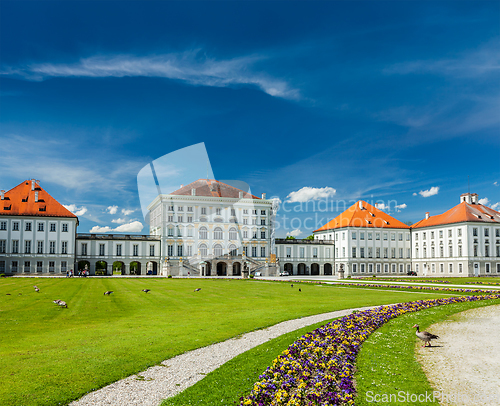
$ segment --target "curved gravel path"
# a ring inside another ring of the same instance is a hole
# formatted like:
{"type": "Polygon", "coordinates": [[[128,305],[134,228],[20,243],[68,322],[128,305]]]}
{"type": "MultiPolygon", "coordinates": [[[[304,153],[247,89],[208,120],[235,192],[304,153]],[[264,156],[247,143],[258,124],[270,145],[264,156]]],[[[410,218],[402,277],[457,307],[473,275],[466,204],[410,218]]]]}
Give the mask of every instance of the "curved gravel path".
{"type": "Polygon", "coordinates": [[[88,394],[77,401],[71,403],[70,406],[99,406],[103,405],[138,406],[157,406],[166,398],[174,396],[202,379],[208,373],[216,369],[236,356],[257,346],[281,335],[322,321],[345,316],[356,310],[364,310],[380,306],[372,306],[331,312],[283,322],[262,330],[257,330],[232,339],[188,352],[162,362],[160,366],[151,367],[145,371],[116,382],[103,388],[88,394]]]}
{"type": "Polygon", "coordinates": [[[466,311],[452,317],[452,319],[431,326],[426,330],[438,335],[440,339],[434,342],[432,348],[422,348],[419,343],[418,358],[431,384],[436,391],[436,398],[441,405],[466,406],[500,405],[500,347],[498,339],[500,335],[500,305],[493,305],[466,311]]]}

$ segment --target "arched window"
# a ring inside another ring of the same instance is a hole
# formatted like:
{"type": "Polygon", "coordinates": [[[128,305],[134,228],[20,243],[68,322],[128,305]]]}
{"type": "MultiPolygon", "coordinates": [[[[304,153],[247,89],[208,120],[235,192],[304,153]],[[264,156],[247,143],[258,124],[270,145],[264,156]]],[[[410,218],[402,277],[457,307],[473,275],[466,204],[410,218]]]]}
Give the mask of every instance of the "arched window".
{"type": "Polygon", "coordinates": [[[221,245],[220,244],[216,244],[214,247],[214,256],[217,257],[222,256],[222,254],[223,250],[221,245]]]}
{"type": "Polygon", "coordinates": [[[207,228],[205,227],[201,227],[199,230],[199,239],[207,239],[208,237],[207,228]]]}
{"type": "Polygon", "coordinates": [[[231,228],[229,231],[229,240],[237,240],[237,230],[235,228],[231,228]]]}
{"type": "Polygon", "coordinates": [[[182,237],[182,233],[181,228],[180,226],[176,226],[177,230],[177,235],[178,237],[182,237]]]}
{"type": "Polygon", "coordinates": [[[173,237],[174,235],[174,228],[173,226],[169,226],[168,229],[168,233],[166,234],[170,237],[173,237]]]}
{"type": "Polygon", "coordinates": [[[223,238],[223,232],[221,228],[220,227],[216,227],[214,230],[214,239],[218,240],[222,240],[223,238]]]}
{"type": "Polygon", "coordinates": [[[233,256],[237,256],[237,247],[233,244],[231,244],[229,248],[230,252],[230,255],[233,256]]]}
{"type": "Polygon", "coordinates": [[[199,249],[201,257],[206,257],[207,255],[207,246],[205,244],[201,244],[199,247],[199,249]]]}

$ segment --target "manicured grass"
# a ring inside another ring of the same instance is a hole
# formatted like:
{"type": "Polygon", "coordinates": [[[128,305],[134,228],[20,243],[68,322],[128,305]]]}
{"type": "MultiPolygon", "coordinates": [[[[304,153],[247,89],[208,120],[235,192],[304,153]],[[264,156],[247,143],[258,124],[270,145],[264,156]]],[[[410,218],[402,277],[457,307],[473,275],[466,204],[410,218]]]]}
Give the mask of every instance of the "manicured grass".
{"type": "Polygon", "coordinates": [[[49,405],[66,404],[90,391],[140,371],[178,354],[286,320],[324,312],[356,307],[401,302],[432,297],[446,297],[446,293],[417,293],[401,291],[383,291],[300,284],[303,292],[298,292],[298,284],[293,288],[287,283],[241,280],[86,278],[59,279],[29,278],[0,278],[0,328],[3,334],[0,344],[0,378],[4,384],[0,386],[0,405],[49,405]],[[65,300],[70,308],[64,310],[51,302],[55,299],[65,300]],[[109,296],[102,295],[107,289],[116,292],[109,296]],[[37,294],[32,287],[37,284],[41,291],[37,294]],[[145,288],[152,289],[148,295],[140,291],[145,288]],[[199,292],[193,292],[198,287],[203,289],[199,292]]]}
{"type": "MultiPolygon", "coordinates": [[[[431,283],[429,282],[423,282],[423,280],[428,281],[432,281],[432,283],[442,283],[443,285],[454,284],[461,285],[465,285],[470,282],[474,283],[481,282],[480,286],[485,286],[481,284],[491,282],[494,283],[500,283],[500,277],[451,277],[439,276],[437,277],[412,277],[411,281],[415,283],[431,283]],[[443,283],[440,281],[446,281],[450,283],[443,283]]],[[[377,283],[381,283],[385,282],[390,283],[399,281],[408,283],[410,277],[398,278],[393,278],[375,277],[377,278],[355,279],[357,278],[345,279],[341,280],[342,282],[377,283]]]]}
{"type": "Polygon", "coordinates": [[[248,394],[259,377],[272,362],[276,358],[290,345],[303,335],[332,321],[326,320],[283,335],[254,348],[236,357],[209,374],[196,384],[177,395],[164,401],[161,406],[187,406],[196,405],[213,406],[217,405],[224,406],[234,405],[243,396],[248,394]]]}
{"type": "MultiPolygon", "coordinates": [[[[397,397],[399,393],[419,394],[432,393],[433,389],[430,385],[415,356],[415,347],[422,344],[415,334],[414,324],[419,324],[422,331],[430,325],[445,320],[454,314],[470,309],[499,303],[499,300],[485,300],[474,302],[467,302],[435,307],[414,313],[409,313],[392,320],[373,333],[363,344],[357,358],[357,372],[355,376],[357,393],[356,406],[362,406],[376,404],[419,405],[439,405],[439,402],[416,402],[397,399],[397,402],[383,401],[375,402],[374,395],[392,394],[397,397]]],[[[438,340],[432,345],[440,345],[438,340]]]]}

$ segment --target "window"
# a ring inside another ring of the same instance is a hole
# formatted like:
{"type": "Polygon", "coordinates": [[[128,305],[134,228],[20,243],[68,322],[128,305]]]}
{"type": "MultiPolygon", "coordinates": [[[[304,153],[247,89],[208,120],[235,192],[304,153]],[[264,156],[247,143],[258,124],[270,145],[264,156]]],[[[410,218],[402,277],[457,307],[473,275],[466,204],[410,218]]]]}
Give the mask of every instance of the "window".
{"type": "Polygon", "coordinates": [[[13,222],[13,229],[11,230],[15,231],[19,231],[19,222],[13,222]]]}
{"type": "Polygon", "coordinates": [[[376,250],[376,258],[380,258],[381,252],[381,251],[380,247],[377,247],[376,250]]]}
{"type": "Polygon", "coordinates": [[[216,208],[216,215],[221,215],[221,209],[220,208],[216,208]]]}
{"type": "Polygon", "coordinates": [[[248,219],[244,218],[246,219],[243,219],[243,223],[244,225],[248,225],[248,219]]]}
{"type": "Polygon", "coordinates": [[[452,229],[449,229],[448,232],[448,237],[451,238],[452,236],[452,229]]]}
{"type": "Polygon", "coordinates": [[[173,237],[174,235],[174,227],[172,226],[168,226],[167,231],[167,236],[169,237],[173,237]]]}
{"type": "Polygon", "coordinates": [[[364,232],[360,232],[360,240],[364,240],[364,232]]]}
{"type": "Polygon", "coordinates": [[[368,258],[372,258],[373,256],[373,249],[374,248],[370,247],[368,249],[368,258]]]}
{"type": "Polygon", "coordinates": [[[243,232],[243,238],[246,239],[248,238],[248,232],[249,231],[245,230],[243,232]]]}
{"type": "Polygon", "coordinates": [[[62,226],[62,232],[68,232],[68,225],[67,223],[63,223],[62,226]]]}
{"type": "Polygon", "coordinates": [[[174,249],[173,245],[168,245],[167,248],[167,254],[169,257],[173,256],[173,247],[174,249]]]}
{"type": "Polygon", "coordinates": [[[5,231],[3,230],[7,230],[7,222],[5,221],[1,221],[0,224],[0,230],[5,231]]]}
{"type": "Polygon", "coordinates": [[[458,247],[458,256],[461,257],[462,255],[462,247],[460,244],[458,247]]]}
{"type": "Polygon", "coordinates": [[[399,241],[403,241],[403,234],[401,233],[398,234],[398,239],[399,241]]]}
{"type": "Polygon", "coordinates": [[[303,247],[302,246],[299,250],[300,254],[300,258],[305,258],[305,248],[303,247]]]}
{"type": "Polygon", "coordinates": [[[342,256],[345,257],[346,255],[346,250],[344,246],[342,249],[342,256]]]}
{"type": "Polygon", "coordinates": [[[200,254],[202,257],[206,257],[207,255],[207,246],[205,244],[202,244],[199,246],[199,250],[200,254]]]}
{"type": "Polygon", "coordinates": [[[365,273],[365,264],[361,264],[360,267],[360,271],[361,273],[365,273]]]}
{"type": "Polygon", "coordinates": [[[192,252],[192,248],[194,248],[190,245],[188,246],[187,247],[187,256],[191,256],[193,255],[192,252]]]}
{"type": "Polygon", "coordinates": [[[463,271],[463,267],[462,263],[459,263],[458,266],[458,273],[462,273],[463,271]]]}
{"type": "Polygon", "coordinates": [[[252,225],[257,225],[257,219],[252,219],[252,225]]]}
{"type": "Polygon", "coordinates": [[[50,241],[49,244],[49,253],[51,254],[55,254],[55,250],[56,242],[54,241],[50,241]]]}
{"type": "Polygon", "coordinates": [[[369,273],[373,273],[373,264],[368,264],[368,271],[369,273]]]}
{"type": "Polygon", "coordinates": [[[422,237],[424,241],[426,238],[426,232],[423,232],[422,237]]]}
{"type": "Polygon", "coordinates": [[[54,223],[50,223],[50,232],[55,232],[56,230],[56,224],[54,223]]]}
{"type": "Polygon", "coordinates": [[[100,256],[104,256],[105,254],[105,244],[99,244],[99,254],[100,256]]]}
{"type": "Polygon", "coordinates": [[[39,232],[43,232],[44,230],[44,223],[38,223],[38,230],[39,232]]]}
{"type": "Polygon", "coordinates": [[[443,238],[443,230],[439,230],[439,237],[442,238],[443,238]]]}
{"type": "Polygon", "coordinates": [[[6,240],[0,240],[0,253],[2,254],[6,253],[6,240]]]}
{"type": "Polygon", "coordinates": [[[462,230],[463,229],[459,228],[457,230],[457,236],[460,237],[462,236],[462,230]]]}
{"type": "Polygon", "coordinates": [[[253,231],[253,233],[251,234],[253,234],[252,238],[255,239],[257,238],[257,231],[253,231]]]}
{"type": "Polygon", "coordinates": [[[478,246],[476,245],[474,245],[473,250],[473,256],[476,257],[478,256],[478,246]]]}
{"type": "Polygon", "coordinates": [[[253,246],[252,249],[252,257],[257,257],[257,247],[253,246]]]}
{"type": "Polygon", "coordinates": [[[193,217],[192,216],[188,216],[187,218],[187,222],[190,223],[194,222],[193,221],[193,217]]]}
{"type": "Polygon", "coordinates": [[[434,258],[435,256],[435,247],[431,247],[431,258],[434,258]]]}
{"type": "Polygon", "coordinates": [[[353,264],[352,267],[352,269],[353,273],[357,273],[357,264],[353,264]]]}
{"type": "Polygon", "coordinates": [[[55,262],[53,261],[49,261],[49,272],[52,272],[53,274],[55,266],[55,262]]]}
{"type": "Polygon", "coordinates": [[[419,250],[417,247],[415,250],[415,258],[419,258],[419,250]]]}
{"type": "Polygon", "coordinates": [[[169,222],[173,222],[174,220],[172,219],[174,219],[173,215],[168,215],[167,221],[169,222]]]}
{"type": "Polygon", "coordinates": [[[206,228],[205,227],[201,227],[199,230],[199,239],[207,239],[208,237],[207,238],[208,233],[206,228]]]}
{"type": "Polygon", "coordinates": [[[356,232],[352,232],[352,240],[356,240],[356,232]]]}
{"type": "Polygon", "coordinates": [[[265,231],[261,231],[261,239],[266,239],[266,232],[265,231]]]}
{"type": "Polygon", "coordinates": [[[150,252],[150,256],[155,256],[155,245],[150,245],[149,249],[150,248],[150,250],[149,250],[150,252]]]}
{"type": "Polygon", "coordinates": [[[183,206],[178,206],[177,210],[178,208],[178,211],[183,211],[183,206]]]}
{"type": "Polygon", "coordinates": [[[43,262],[41,261],[37,261],[37,267],[36,271],[40,273],[43,271],[43,262]]]}
{"type": "Polygon", "coordinates": [[[0,273],[5,273],[5,261],[0,261],[0,273]]]}
{"type": "Polygon", "coordinates": [[[223,232],[221,228],[217,227],[214,230],[214,239],[218,240],[222,240],[223,238],[223,232]]]}
{"type": "MultiPolygon", "coordinates": [[[[327,258],[329,259],[331,254],[330,253],[330,248],[326,248],[326,258],[327,258]]],[[[338,248],[337,250],[337,257],[338,255],[338,248]]]]}
{"type": "Polygon", "coordinates": [[[176,226],[177,233],[177,237],[182,237],[182,228],[178,226],[176,226]]]}
{"type": "Polygon", "coordinates": [[[380,233],[376,233],[376,240],[380,240],[380,233]]]}
{"type": "Polygon", "coordinates": [[[345,232],[343,232],[342,235],[342,240],[345,240],[345,232]]]}
{"type": "Polygon", "coordinates": [[[500,245],[497,245],[496,248],[496,257],[500,257],[500,245]]]}
{"type": "Polygon", "coordinates": [[[404,264],[400,264],[399,267],[399,271],[400,273],[404,273],[404,264]]]}
{"type": "Polygon", "coordinates": [[[286,257],[289,258],[291,257],[291,247],[286,247],[286,257]]]}
{"type": "Polygon", "coordinates": [[[376,264],[376,271],[377,273],[381,273],[381,264],[376,264]]]}
{"type": "Polygon", "coordinates": [[[370,233],[372,232],[368,233],[368,240],[372,240],[372,233],[370,233]]]}
{"type": "Polygon", "coordinates": [[[188,206],[187,208],[187,212],[193,212],[193,207],[192,206],[188,206]]]}
{"type": "Polygon", "coordinates": [[[248,209],[244,209],[243,212],[243,214],[248,214],[248,209]]]}
{"type": "Polygon", "coordinates": [[[206,208],[204,207],[201,208],[201,213],[202,215],[206,215],[206,208]]]}
{"type": "Polygon", "coordinates": [[[356,258],[356,247],[352,247],[352,258],[356,258]]]}
{"type": "Polygon", "coordinates": [[[388,273],[389,271],[389,266],[388,264],[384,264],[384,273],[388,273]]]}
{"type": "Polygon", "coordinates": [[[12,253],[19,253],[19,241],[17,240],[13,240],[12,243],[12,253]]]}
{"type": "Polygon", "coordinates": [[[30,272],[30,261],[25,261],[24,264],[24,272],[30,272]]]}
{"type": "Polygon", "coordinates": [[[441,263],[440,266],[440,273],[444,273],[444,264],[441,263]]]}
{"type": "Polygon", "coordinates": [[[489,257],[489,245],[485,245],[485,256],[488,257],[489,257]]]}
{"type": "Polygon", "coordinates": [[[174,206],[173,205],[169,205],[168,207],[168,211],[174,211],[174,206]]]}
{"type": "Polygon", "coordinates": [[[261,225],[266,225],[266,220],[265,219],[261,219],[261,225]]]}
{"type": "Polygon", "coordinates": [[[410,233],[407,233],[406,236],[406,240],[409,241],[410,241],[410,233]]]}
{"type": "Polygon", "coordinates": [[[431,231],[431,239],[434,239],[434,231],[431,231]]]}
{"type": "Polygon", "coordinates": [[[178,216],[178,220],[177,221],[181,223],[183,222],[183,216],[178,216]]]}
{"type": "Polygon", "coordinates": [[[419,237],[418,233],[415,233],[415,241],[418,241],[418,235],[419,237]]]}
{"type": "Polygon", "coordinates": [[[490,229],[486,228],[484,230],[484,235],[485,237],[489,237],[489,230],[490,229]]]}
{"type": "Polygon", "coordinates": [[[178,245],[177,248],[177,256],[182,257],[183,255],[183,245],[178,245]]]}
{"type": "Polygon", "coordinates": [[[388,234],[386,233],[383,234],[383,239],[386,240],[388,239],[388,234]]]}
{"type": "Polygon", "coordinates": [[[450,274],[453,273],[453,264],[450,263],[449,266],[449,272],[450,274]]]}
{"type": "Polygon", "coordinates": [[[478,236],[478,229],[477,228],[473,228],[473,236],[478,236]]]}
{"type": "Polygon", "coordinates": [[[266,210],[261,210],[261,215],[266,215],[266,210]]]}
{"type": "Polygon", "coordinates": [[[255,215],[257,215],[257,211],[255,208],[253,211],[252,209],[252,214],[255,215]]]}
{"type": "Polygon", "coordinates": [[[25,225],[25,231],[31,231],[32,229],[32,224],[31,222],[27,222],[25,225]]]}
{"type": "Polygon", "coordinates": [[[391,233],[391,241],[395,241],[395,233],[391,233]]]}
{"type": "Polygon", "coordinates": [[[364,254],[365,254],[364,251],[364,247],[361,247],[360,250],[360,258],[364,258],[365,257],[364,254]]]}
{"type": "Polygon", "coordinates": [[[410,258],[411,256],[411,250],[409,247],[407,250],[407,258],[410,258]]]}
{"type": "Polygon", "coordinates": [[[318,258],[318,249],[319,248],[315,247],[313,249],[313,258],[318,258]]]}
{"type": "Polygon", "coordinates": [[[31,241],[27,240],[25,242],[25,254],[30,254],[31,252],[31,241]]]}
{"type": "Polygon", "coordinates": [[[116,256],[121,256],[122,254],[122,244],[117,244],[116,247],[116,256]]]}
{"type": "Polygon", "coordinates": [[[496,237],[500,237],[500,229],[497,228],[495,231],[495,233],[496,237]]]}
{"type": "Polygon", "coordinates": [[[392,265],[391,269],[392,273],[396,273],[396,264],[392,264],[392,265]]]}
{"type": "Polygon", "coordinates": [[[449,250],[449,257],[453,257],[453,245],[452,247],[451,243],[450,241],[449,250]]]}
{"type": "Polygon", "coordinates": [[[266,247],[261,247],[261,257],[266,257],[266,247]]]}
{"type": "Polygon", "coordinates": [[[388,258],[388,248],[384,248],[384,258],[388,258]]]}
{"type": "Polygon", "coordinates": [[[391,258],[396,258],[396,250],[395,248],[391,248],[391,258]]]}
{"type": "Polygon", "coordinates": [[[138,250],[139,246],[138,244],[134,244],[133,247],[133,256],[138,256],[138,250]]]}
{"type": "Polygon", "coordinates": [[[442,246],[440,246],[440,256],[441,258],[444,257],[444,247],[442,246]]]}
{"type": "Polygon", "coordinates": [[[403,258],[403,248],[399,248],[399,258],[403,258]]]}
{"type": "Polygon", "coordinates": [[[82,256],[86,256],[87,254],[87,243],[82,243],[81,248],[81,254],[82,256]]]}
{"type": "Polygon", "coordinates": [[[232,240],[236,240],[237,238],[237,232],[235,228],[231,228],[229,231],[229,239],[232,240]]]}

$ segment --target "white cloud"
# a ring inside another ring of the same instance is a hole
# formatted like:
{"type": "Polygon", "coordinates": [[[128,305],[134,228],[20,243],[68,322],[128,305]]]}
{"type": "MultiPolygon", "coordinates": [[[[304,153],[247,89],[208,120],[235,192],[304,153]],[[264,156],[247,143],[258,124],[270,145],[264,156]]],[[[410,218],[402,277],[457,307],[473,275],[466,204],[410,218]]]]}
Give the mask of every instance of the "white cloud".
{"type": "Polygon", "coordinates": [[[415,192],[411,195],[416,196],[417,196],[417,193],[415,192]]]}
{"type": "Polygon", "coordinates": [[[439,187],[431,187],[429,190],[421,191],[418,193],[422,196],[426,198],[427,197],[434,196],[432,195],[437,195],[439,191],[439,187]]]}
{"type": "Polygon", "coordinates": [[[296,191],[291,193],[286,197],[288,198],[287,202],[306,202],[312,200],[316,200],[324,198],[333,197],[336,193],[336,189],[329,187],[318,188],[308,187],[304,187],[296,191]]]}
{"type": "Polygon", "coordinates": [[[127,220],[126,219],[118,218],[119,219],[114,219],[110,221],[113,223],[122,224],[126,223],[127,220]]]}
{"type": "Polygon", "coordinates": [[[488,205],[490,202],[488,198],[486,196],[485,198],[479,199],[479,204],[484,205],[488,205]]]}
{"type": "Polygon", "coordinates": [[[384,204],[385,203],[375,203],[375,207],[380,210],[388,210],[389,208],[389,206],[384,204]]]}
{"type": "Polygon", "coordinates": [[[63,205],[63,206],[77,216],[82,216],[87,212],[87,208],[83,206],[80,208],[78,208],[75,204],[71,204],[69,205],[63,205]]]}
{"type": "Polygon", "coordinates": [[[299,229],[295,229],[290,232],[286,232],[288,233],[285,235],[289,236],[298,237],[301,233],[302,235],[302,231],[299,229]]]}
{"type": "Polygon", "coordinates": [[[88,232],[93,233],[99,233],[120,232],[124,232],[133,233],[142,231],[144,227],[142,223],[138,221],[134,221],[129,223],[120,225],[114,229],[108,226],[101,227],[99,226],[95,226],[88,232]]]}
{"type": "Polygon", "coordinates": [[[497,210],[497,212],[500,208],[500,202],[496,202],[498,203],[493,204],[490,206],[493,210],[497,210]]]}
{"type": "Polygon", "coordinates": [[[406,209],[407,208],[407,204],[403,203],[404,204],[396,205],[395,207],[398,212],[399,212],[403,209],[406,209]]]}
{"type": "Polygon", "coordinates": [[[136,210],[132,209],[123,209],[121,210],[122,214],[125,214],[123,215],[127,216],[134,212],[136,210]]]}
{"type": "Polygon", "coordinates": [[[494,184],[494,186],[498,186],[498,181],[496,181],[492,184],[494,184]]]}
{"type": "Polygon", "coordinates": [[[108,206],[107,211],[108,213],[113,215],[117,213],[118,207],[119,206],[108,206]]]}
{"type": "Polygon", "coordinates": [[[223,60],[218,60],[208,57],[199,50],[185,52],[146,56],[125,55],[95,56],[81,59],[74,63],[34,63],[19,67],[8,67],[0,71],[0,75],[13,76],[20,76],[28,80],[42,80],[52,77],[89,77],[93,78],[112,77],[158,77],[182,81],[189,84],[197,86],[226,87],[246,85],[255,86],[271,96],[289,99],[299,99],[299,91],[291,88],[285,81],[274,78],[262,72],[253,72],[252,67],[258,62],[266,58],[262,56],[252,55],[223,60]]]}

